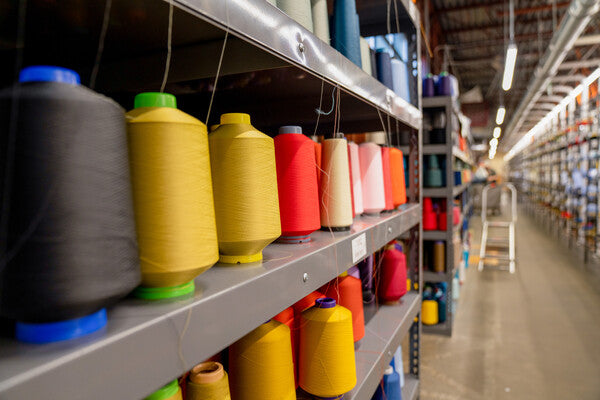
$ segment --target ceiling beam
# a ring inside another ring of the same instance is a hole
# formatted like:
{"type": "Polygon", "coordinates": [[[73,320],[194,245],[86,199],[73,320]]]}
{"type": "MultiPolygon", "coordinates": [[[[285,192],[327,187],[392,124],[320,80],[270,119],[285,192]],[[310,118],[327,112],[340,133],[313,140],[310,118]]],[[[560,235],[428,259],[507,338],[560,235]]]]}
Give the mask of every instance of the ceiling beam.
{"type": "Polygon", "coordinates": [[[475,3],[471,4],[452,7],[441,8],[434,11],[437,13],[446,13],[462,11],[481,8],[489,8],[504,5],[505,1],[490,1],[485,3],[475,3]]]}
{"type": "MultiPolygon", "coordinates": [[[[514,16],[529,14],[542,11],[552,10],[553,6],[552,4],[546,4],[548,5],[543,5],[524,8],[514,10],[514,16]]],[[[561,2],[556,4],[556,8],[563,8],[569,6],[571,2],[561,2]]],[[[508,11],[503,10],[497,12],[497,16],[503,16],[510,15],[508,11]]]]}
{"type": "MultiPolygon", "coordinates": [[[[483,25],[471,26],[467,26],[456,28],[448,29],[445,31],[447,34],[466,33],[464,32],[481,31],[491,29],[500,29],[504,27],[504,23],[493,23],[495,24],[483,25]]],[[[534,24],[540,22],[548,22],[554,20],[550,17],[545,17],[543,18],[532,18],[521,20],[516,20],[515,23],[520,24],[534,24]]]]}
{"type": "Polygon", "coordinates": [[[600,66],[600,59],[591,59],[587,60],[573,61],[563,62],[563,63],[559,65],[558,69],[561,70],[584,68],[588,68],[591,67],[595,68],[599,66],[600,66]]]}
{"type": "MultiPolygon", "coordinates": [[[[500,45],[504,46],[505,40],[503,36],[498,36],[491,39],[467,42],[461,42],[447,43],[457,49],[462,50],[469,48],[490,47],[488,46],[500,45]]],[[[533,40],[538,40],[538,33],[534,32],[535,33],[519,34],[515,35],[515,40],[518,44],[518,42],[529,42],[533,40]]],[[[547,31],[539,33],[539,35],[544,39],[551,38],[554,32],[552,31],[547,31]]]]}
{"type": "Polygon", "coordinates": [[[564,83],[565,82],[579,82],[586,78],[585,77],[585,76],[581,74],[572,74],[574,75],[555,76],[551,78],[551,81],[554,82],[564,83]]]}
{"type": "Polygon", "coordinates": [[[596,34],[594,35],[589,35],[581,36],[575,41],[574,46],[575,47],[592,45],[600,43],[600,34],[596,34]]]}

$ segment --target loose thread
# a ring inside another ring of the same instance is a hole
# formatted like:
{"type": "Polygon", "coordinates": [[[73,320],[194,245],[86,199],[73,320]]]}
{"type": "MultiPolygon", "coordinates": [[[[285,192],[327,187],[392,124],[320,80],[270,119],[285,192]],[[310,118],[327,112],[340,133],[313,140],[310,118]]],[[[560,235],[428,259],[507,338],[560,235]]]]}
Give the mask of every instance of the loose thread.
{"type": "Polygon", "coordinates": [[[187,314],[183,329],[182,330],[179,336],[178,343],[178,356],[180,361],[181,361],[183,369],[186,370],[188,369],[186,361],[183,354],[183,350],[182,346],[183,340],[188,329],[189,325],[191,321],[192,312],[192,308],[190,307],[187,314]]]}
{"type": "Polygon", "coordinates": [[[172,49],[172,38],[173,16],[173,0],[169,0],[169,17],[168,26],[167,49],[167,54],[165,68],[162,82],[160,92],[164,92],[168,77],[170,68],[172,49]]]}
{"type": "Polygon", "coordinates": [[[228,3],[226,0],[225,4],[226,8],[226,21],[227,21],[225,34],[217,68],[216,75],[214,80],[213,87],[209,104],[205,121],[205,125],[209,126],[208,125],[213,103],[217,87],[218,80],[220,76],[221,67],[228,39],[229,31],[229,12],[228,3]]]}
{"type": "Polygon", "coordinates": [[[110,15],[112,4],[112,0],[106,0],[103,21],[99,38],[99,41],[94,64],[91,74],[90,79],[90,83],[89,85],[90,89],[94,89],[99,68],[104,48],[104,45],[109,23],[110,15]]]}

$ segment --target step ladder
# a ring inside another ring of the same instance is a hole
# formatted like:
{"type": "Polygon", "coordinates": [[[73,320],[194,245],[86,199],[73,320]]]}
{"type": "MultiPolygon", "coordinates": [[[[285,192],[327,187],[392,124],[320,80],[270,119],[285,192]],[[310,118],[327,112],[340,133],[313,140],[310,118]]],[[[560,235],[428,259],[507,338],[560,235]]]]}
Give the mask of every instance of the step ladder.
{"type": "MultiPolygon", "coordinates": [[[[516,188],[510,183],[505,183],[494,187],[489,184],[485,186],[482,192],[482,210],[481,214],[482,222],[482,235],[480,251],[480,257],[478,265],[478,271],[482,271],[484,267],[484,263],[486,259],[495,259],[504,261],[508,261],[509,266],[508,270],[511,274],[515,273],[515,226],[517,219],[517,197],[516,188]],[[492,188],[499,190],[509,189],[511,196],[511,216],[510,220],[504,221],[488,221],[487,216],[487,205],[488,191],[492,188]],[[490,227],[493,228],[507,228],[509,233],[508,238],[504,238],[496,237],[488,238],[488,231],[490,227]],[[508,254],[493,255],[486,253],[486,248],[488,244],[496,246],[501,246],[508,247],[508,254]]],[[[503,270],[507,270],[504,268],[497,268],[503,270]]]]}

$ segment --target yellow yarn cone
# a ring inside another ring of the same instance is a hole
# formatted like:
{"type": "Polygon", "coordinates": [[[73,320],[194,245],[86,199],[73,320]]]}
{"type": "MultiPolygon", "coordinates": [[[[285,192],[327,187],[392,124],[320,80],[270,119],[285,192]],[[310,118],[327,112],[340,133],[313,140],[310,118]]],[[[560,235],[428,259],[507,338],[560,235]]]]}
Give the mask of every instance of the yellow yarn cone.
{"type": "Polygon", "coordinates": [[[260,326],[232,345],[229,350],[230,385],[232,399],[237,400],[295,400],[296,397],[290,328],[278,321],[272,320],[260,326]]]}
{"type": "Polygon", "coordinates": [[[426,325],[434,325],[438,324],[439,320],[439,314],[438,305],[437,301],[433,300],[424,300],[422,303],[422,308],[421,315],[422,323],[426,325]]]}
{"type": "Polygon", "coordinates": [[[188,283],[215,263],[218,258],[218,249],[206,126],[191,116],[177,109],[175,97],[164,93],[144,93],[136,96],[135,108],[126,114],[127,122],[134,203],[142,273],[142,286],[152,288],[172,287],[188,283]]]}
{"type": "Polygon", "coordinates": [[[221,124],[209,136],[210,153],[213,183],[220,256],[220,261],[226,263],[244,263],[262,260],[262,250],[281,235],[274,144],[273,139],[255,129],[250,123],[249,114],[233,113],[221,115],[221,124]]]}
{"type": "Polygon", "coordinates": [[[340,396],[353,389],[357,382],[355,360],[352,317],[350,310],[336,304],[335,300],[331,298],[323,298],[316,300],[317,305],[302,312],[300,324],[299,379],[300,387],[312,395],[331,398],[340,396]]]}

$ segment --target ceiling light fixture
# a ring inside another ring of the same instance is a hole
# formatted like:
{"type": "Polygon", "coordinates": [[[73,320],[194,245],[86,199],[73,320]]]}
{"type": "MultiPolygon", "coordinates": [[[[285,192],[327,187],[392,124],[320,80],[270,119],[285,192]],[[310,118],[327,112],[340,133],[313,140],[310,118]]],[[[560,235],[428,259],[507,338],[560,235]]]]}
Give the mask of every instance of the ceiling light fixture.
{"type": "Polygon", "coordinates": [[[515,43],[511,43],[507,48],[502,86],[503,90],[507,91],[511,88],[514,72],[518,50],[515,43]]]}
{"type": "Polygon", "coordinates": [[[504,106],[500,106],[497,111],[496,117],[495,121],[497,125],[502,125],[505,117],[506,110],[504,106]]]}
{"type": "Polygon", "coordinates": [[[494,128],[493,132],[493,136],[496,140],[497,139],[500,137],[501,133],[501,128],[497,126],[497,127],[494,128]]]}

